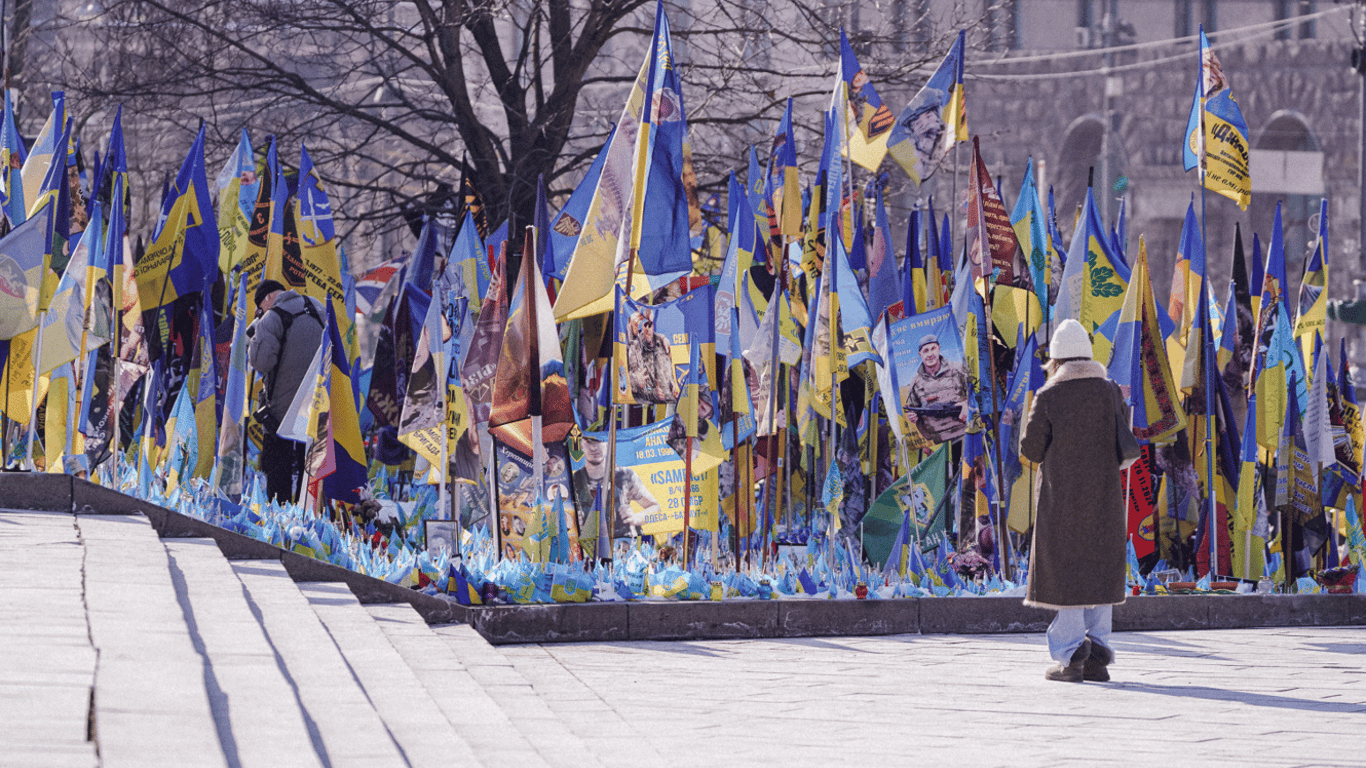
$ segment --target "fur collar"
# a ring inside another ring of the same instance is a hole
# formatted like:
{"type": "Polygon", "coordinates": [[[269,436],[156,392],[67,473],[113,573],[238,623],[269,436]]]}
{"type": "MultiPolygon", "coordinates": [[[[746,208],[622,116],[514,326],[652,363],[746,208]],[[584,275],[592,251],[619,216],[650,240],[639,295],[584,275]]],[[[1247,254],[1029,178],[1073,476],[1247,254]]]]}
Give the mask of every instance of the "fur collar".
{"type": "Polygon", "coordinates": [[[1108,379],[1108,370],[1100,363],[1093,360],[1064,362],[1049,378],[1041,390],[1050,388],[1063,382],[1082,379],[1108,379]]]}

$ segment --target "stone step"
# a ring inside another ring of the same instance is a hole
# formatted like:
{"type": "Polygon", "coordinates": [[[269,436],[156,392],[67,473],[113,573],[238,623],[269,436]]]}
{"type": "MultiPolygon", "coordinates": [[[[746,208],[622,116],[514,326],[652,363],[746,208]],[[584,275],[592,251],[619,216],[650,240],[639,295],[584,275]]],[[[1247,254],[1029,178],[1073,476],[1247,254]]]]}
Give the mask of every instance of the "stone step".
{"type": "Polygon", "coordinates": [[[477,760],[484,765],[510,768],[563,764],[565,760],[541,754],[532,743],[519,717],[515,722],[474,676],[445,638],[438,636],[411,607],[405,604],[378,604],[364,606],[376,624],[416,676],[430,697],[459,734],[470,746],[477,760]]]}
{"type": "Polygon", "coordinates": [[[62,512],[6,511],[0,517],[0,617],[0,717],[4,765],[19,768],[85,768],[99,765],[94,743],[89,740],[91,699],[97,659],[86,617],[82,580],[83,548],[71,514],[62,512]]]}
{"type": "Polygon", "coordinates": [[[212,539],[165,539],[164,544],[170,556],[173,580],[185,608],[194,644],[207,660],[206,677],[222,746],[231,763],[242,768],[272,768],[285,765],[306,768],[323,765],[297,695],[235,571],[212,539]]]}
{"type": "MultiPolygon", "coordinates": [[[[346,584],[331,582],[299,583],[298,589],[306,598],[328,633],[404,757],[413,768],[445,768],[451,765],[478,765],[476,754],[429,694],[419,673],[409,665],[346,584]]],[[[410,606],[403,604],[402,608],[417,616],[410,606]]]]}
{"type": "Polygon", "coordinates": [[[290,683],[294,687],[302,712],[324,764],[334,768],[407,768],[408,761],[321,619],[281,563],[274,561],[229,561],[241,583],[290,683]]]}
{"type": "Polygon", "coordinates": [[[496,647],[531,684],[537,696],[561,722],[575,724],[575,728],[590,732],[594,755],[603,765],[630,768],[676,764],[679,759],[666,760],[645,737],[640,725],[626,720],[612,702],[606,701],[556,658],[556,645],[517,645],[496,647]]]}
{"type": "Polygon", "coordinates": [[[83,546],[84,592],[91,641],[98,654],[94,678],[92,733],[103,768],[174,766],[216,768],[227,765],[209,699],[205,660],[195,648],[171,575],[168,552],[145,516],[78,515],[74,523],[83,546]]]}
{"type": "Polygon", "coordinates": [[[432,626],[432,631],[444,641],[471,676],[504,713],[511,715],[514,723],[534,749],[550,764],[603,765],[602,761],[584,743],[575,730],[592,726],[582,718],[576,717],[565,720],[540,698],[532,684],[500,650],[491,645],[473,628],[463,623],[432,626]]]}

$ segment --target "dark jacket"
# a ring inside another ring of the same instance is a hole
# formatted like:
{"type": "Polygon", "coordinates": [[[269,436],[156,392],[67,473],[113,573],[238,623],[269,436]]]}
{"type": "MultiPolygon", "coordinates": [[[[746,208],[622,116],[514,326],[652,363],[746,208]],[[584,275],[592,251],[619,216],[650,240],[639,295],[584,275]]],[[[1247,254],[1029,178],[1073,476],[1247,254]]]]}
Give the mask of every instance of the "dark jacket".
{"type": "Polygon", "coordinates": [[[1051,376],[1034,401],[1021,438],[1021,455],[1041,465],[1040,491],[1031,551],[1026,605],[1049,608],[1088,607],[1124,602],[1127,524],[1120,468],[1138,456],[1138,446],[1128,431],[1131,417],[1118,386],[1107,378],[1105,367],[1093,361],[1067,362],[1051,376]]]}
{"type": "Polygon", "coordinates": [[[315,299],[302,296],[291,289],[281,294],[271,308],[251,325],[248,353],[249,364],[264,378],[270,411],[277,421],[282,421],[322,340],[325,307],[315,299]],[[282,312],[293,316],[286,338],[284,331],[285,323],[282,312]],[[322,323],[306,310],[306,303],[312,303],[317,318],[323,318],[322,323]]]}

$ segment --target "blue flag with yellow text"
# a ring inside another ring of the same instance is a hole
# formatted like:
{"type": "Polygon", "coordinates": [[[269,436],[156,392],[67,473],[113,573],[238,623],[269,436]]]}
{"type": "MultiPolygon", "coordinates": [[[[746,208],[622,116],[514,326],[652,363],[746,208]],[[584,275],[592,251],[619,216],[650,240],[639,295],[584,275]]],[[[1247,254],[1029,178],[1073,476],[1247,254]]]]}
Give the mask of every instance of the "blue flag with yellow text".
{"type": "Polygon", "coordinates": [[[204,158],[205,131],[202,126],[162,206],[161,215],[150,245],[136,267],[137,282],[142,309],[146,311],[172,302],[181,297],[205,290],[211,286],[217,275],[220,238],[209,194],[204,158]]]}

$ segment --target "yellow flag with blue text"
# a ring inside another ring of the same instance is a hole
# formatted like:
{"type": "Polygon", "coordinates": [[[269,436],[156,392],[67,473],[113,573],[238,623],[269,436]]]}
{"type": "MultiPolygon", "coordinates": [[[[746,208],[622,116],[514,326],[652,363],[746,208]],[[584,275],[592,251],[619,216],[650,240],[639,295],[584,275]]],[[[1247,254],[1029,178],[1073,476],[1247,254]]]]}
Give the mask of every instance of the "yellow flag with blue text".
{"type": "Polygon", "coordinates": [[[1211,47],[1202,25],[1200,31],[1200,74],[1186,129],[1183,156],[1185,171],[1199,167],[1204,187],[1235,201],[1245,211],[1251,199],[1250,148],[1247,125],[1236,102],[1232,97],[1230,87],[1217,56],[1211,47]]]}
{"type": "Polygon", "coordinates": [[[1328,211],[1328,202],[1325,197],[1320,204],[1318,233],[1305,269],[1300,291],[1298,313],[1295,329],[1295,336],[1299,341],[1303,355],[1307,358],[1312,354],[1315,338],[1324,339],[1327,312],[1327,288],[1329,276],[1327,255],[1328,211]]]}

